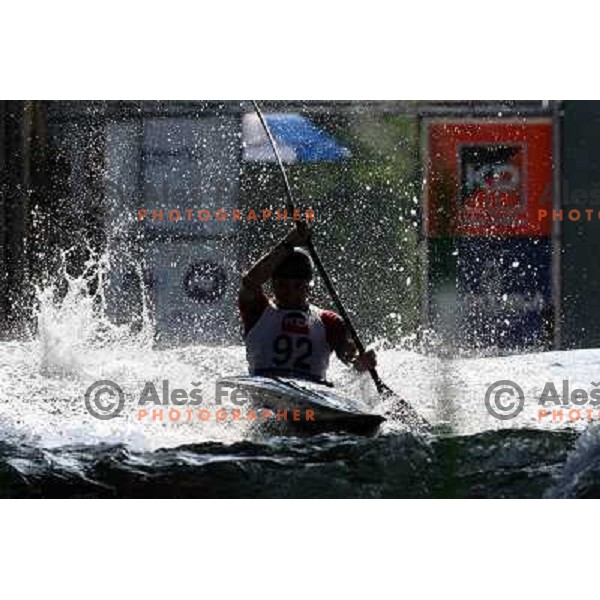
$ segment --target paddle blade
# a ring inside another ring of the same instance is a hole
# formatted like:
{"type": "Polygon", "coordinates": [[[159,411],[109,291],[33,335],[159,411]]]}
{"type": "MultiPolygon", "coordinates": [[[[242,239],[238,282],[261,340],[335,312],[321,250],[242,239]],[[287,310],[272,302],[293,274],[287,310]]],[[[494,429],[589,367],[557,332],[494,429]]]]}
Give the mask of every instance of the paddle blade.
{"type": "Polygon", "coordinates": [[[417,427],[424,429],[431,429],[431,424],[414,409],[407,401],[402,398],[390,388],[386,385],[382,383],[379,391],[380,395],[384,398],[388,407],[385,413],[386,418],[392,420],[399,420],[410,426],[417,427]]]}

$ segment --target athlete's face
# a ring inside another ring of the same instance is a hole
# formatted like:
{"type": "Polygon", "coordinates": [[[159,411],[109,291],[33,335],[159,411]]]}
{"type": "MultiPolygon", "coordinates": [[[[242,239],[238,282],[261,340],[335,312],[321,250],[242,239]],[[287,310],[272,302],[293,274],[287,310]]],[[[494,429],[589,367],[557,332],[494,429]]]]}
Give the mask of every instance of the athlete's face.
{"type": "Polygon", "coordinates": [[[282,308],[301,308],[307,304],[310,287],[310,281],[301,279],[273,279],[273,288],[277,304],[282,308]]]}

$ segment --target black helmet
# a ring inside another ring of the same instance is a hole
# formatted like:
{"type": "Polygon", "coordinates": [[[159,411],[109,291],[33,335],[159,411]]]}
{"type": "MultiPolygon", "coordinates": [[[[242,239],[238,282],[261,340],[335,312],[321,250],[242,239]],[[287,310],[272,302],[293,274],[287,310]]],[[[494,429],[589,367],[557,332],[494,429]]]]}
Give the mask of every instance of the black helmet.
{"type": "Polygon", "coordinates": [[[273,272],[273,279],[295,279],[312,280],[314,267],[313,262],[308,252],[300,248],[296,247],[273,272]]]}

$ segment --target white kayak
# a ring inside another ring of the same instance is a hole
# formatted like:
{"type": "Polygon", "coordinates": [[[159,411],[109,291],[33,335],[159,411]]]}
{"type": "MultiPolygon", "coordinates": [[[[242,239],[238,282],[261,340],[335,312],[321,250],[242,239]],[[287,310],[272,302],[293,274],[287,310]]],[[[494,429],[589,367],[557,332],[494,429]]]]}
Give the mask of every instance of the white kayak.
{"type": "Polygon", "coordinates": [[[323,384],[296,378],[255,376],[236,376],[221,378],[218,384],[246,391],[253,406],[273,411],[273,419],[282,420],[285,415],[285,424],[296,430],[312,433],[335,430],[367,435],[373,435],[385,419],[382,415],[366,412],[363,405],[350,398],[337,393],[333,388],[323,384]]]}

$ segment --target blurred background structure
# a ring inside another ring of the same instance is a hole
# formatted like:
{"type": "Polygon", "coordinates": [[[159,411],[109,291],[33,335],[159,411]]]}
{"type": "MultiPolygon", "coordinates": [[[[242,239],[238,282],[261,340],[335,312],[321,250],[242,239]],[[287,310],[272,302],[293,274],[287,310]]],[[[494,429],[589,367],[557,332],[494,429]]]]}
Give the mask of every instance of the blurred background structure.
{"type": "MultiPolygon", "coordinates": [[[[429,339],[431,332],[445,350],[509,351],[531,349],[592,347],[600,345],[600,311],[594,299],[600,280],[595,274],[600,186],[600,102],[354,102],[264,102],[263,107],[286,162],[299,207],[315,210],[315,244],[365,340],[429,339]]],[[[111,263],[105,291],[106,307],[115,322],[137,325],[145,306],[151,312],[159,344],[240,342],[236,297],[241,272],[291,227],[291,221],[167,220],[169,209],[241,210],[241,215],[286,207],[281,178],[249,102],[88,102],[0,101],[0,336],[7,338],[31,334],[35,328],[35,287],[49,283],[65,259],[71,273],[80,273],[91,256],[105,254],[111,263]],[[164,220],[138,219],[138,209],[163,210],[164,220]]],[[[330,306],[325,291],[317,280],[315,303],[330,306]]]]}

